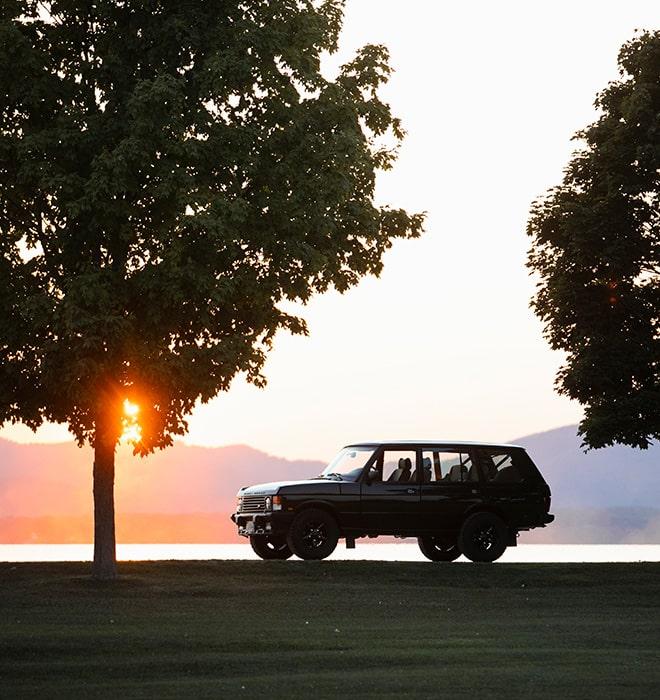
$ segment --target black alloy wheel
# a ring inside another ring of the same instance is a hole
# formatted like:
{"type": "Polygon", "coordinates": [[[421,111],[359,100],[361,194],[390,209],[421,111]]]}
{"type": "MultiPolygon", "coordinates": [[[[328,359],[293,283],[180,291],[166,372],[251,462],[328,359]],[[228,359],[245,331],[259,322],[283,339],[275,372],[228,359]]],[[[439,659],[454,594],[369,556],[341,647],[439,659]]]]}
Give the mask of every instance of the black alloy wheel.
{"type": "Polygon", "coordinates": [[[455,560],[462,554],[456,542],[451,543],[436,537],[430,536],[417,537],[419,547],[424,556],[428,559],[435,562],[450,562],[455,560]]]}
{"type": "Polygon", "coordinates": [[[506,549],[508,532],[507,527],[501,518],[491,512],[478,512],[468,517],[464,523],[459,534],[458,547],[465,556],[473,562],[492,562],[500,558],[506,549]]]}
{"type": "Polygon", "coordinates": [[[317,560],[324,559],[330,555],[337,546],[339,535],[339,530],[333,516],[322,509],[310,508],[298,514],[291,525],[287,538],[287,542],[289,547],[295,555],[304,560],[317,560]]]}
{"type": "Polygon", "coordinates": [[[292,556],[292,552],[288,545],[284,536],[251,535],[250,538],[250,544],[253,550],[261,559],[268,560],[285,560],[292,556]]]}

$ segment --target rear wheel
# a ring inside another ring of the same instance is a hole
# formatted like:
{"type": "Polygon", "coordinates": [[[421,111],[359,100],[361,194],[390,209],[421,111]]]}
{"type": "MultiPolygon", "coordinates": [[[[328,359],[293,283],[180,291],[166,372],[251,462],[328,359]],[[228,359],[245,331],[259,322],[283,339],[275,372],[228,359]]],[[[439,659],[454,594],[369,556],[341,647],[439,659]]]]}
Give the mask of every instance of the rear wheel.
{"type": "Polygon", "coordinates": [[[337,546],[339,535],[339,529],[332,515],[320,509],[310,508],[298,514],[291,525],[287,537],[287,543],[292,552],[301,559],[310,560],[317,560],[324,559],[330,555],[337,546]]]}
{"type": "Polygon", "coordinates": [[[252,549],[259,557],[265,560],[287,559],[292,556],[292,552],[288,545],[284,536],[274,536],[254,535],[249,538],[252,549]]]}
{"type": "Polygon", "coordinates": [[[418,537],[418,544],[421,551],[427,559],[437,562],[452,562],[462,554],[456,543],[449,543],[433,536],[418,537]]]}
{"type": "Polygon", "coordinates": [[[462,527],[459,535],[458,546],[462,553],[473,562],[492,562],[500,558],[506,549],[508,530],[502,519],[493,513],[487,512],[478,512],[468,517],[462,527]]]}

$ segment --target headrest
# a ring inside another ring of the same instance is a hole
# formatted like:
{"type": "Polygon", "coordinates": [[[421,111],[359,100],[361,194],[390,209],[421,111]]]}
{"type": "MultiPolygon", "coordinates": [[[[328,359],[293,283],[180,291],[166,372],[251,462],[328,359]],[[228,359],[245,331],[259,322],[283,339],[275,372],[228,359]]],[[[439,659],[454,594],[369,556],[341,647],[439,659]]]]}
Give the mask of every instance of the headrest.
{"type": "Polygon", "coordinates": [[[451,481],[463,481],[467,475],[467,469],[464,465],[458,464],[454,464],[450,469],[449,476],[451,481]]]}

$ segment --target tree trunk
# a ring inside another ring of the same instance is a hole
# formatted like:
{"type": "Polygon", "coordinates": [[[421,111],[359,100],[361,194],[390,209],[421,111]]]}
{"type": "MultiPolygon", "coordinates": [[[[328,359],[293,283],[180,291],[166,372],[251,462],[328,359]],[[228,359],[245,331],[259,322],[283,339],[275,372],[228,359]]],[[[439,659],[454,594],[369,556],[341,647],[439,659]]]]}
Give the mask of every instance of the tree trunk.
{"type": "Polygon", "coordinates": [[[117,577],[114,504],[115,440],[106,438],[97,428],[96,434],[93,475],[94,515],[94,555],[92,571],[92,576],[97,579],[113,579],[117,577]]]}

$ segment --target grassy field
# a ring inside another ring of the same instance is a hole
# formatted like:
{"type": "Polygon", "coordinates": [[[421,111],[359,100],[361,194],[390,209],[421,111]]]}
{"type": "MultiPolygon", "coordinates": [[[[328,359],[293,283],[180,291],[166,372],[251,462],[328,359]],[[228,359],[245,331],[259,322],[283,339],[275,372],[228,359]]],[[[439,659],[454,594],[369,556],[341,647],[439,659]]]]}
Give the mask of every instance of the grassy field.
{"type": "Polygon", "coordinates": [[[133,563],[121,565],[122,579],[111,585],[91,581],[86,575],[88,564],[0,564],[0,698],[81,698],[106,697],[139,698],[305,697],[370,697],[647,698],[660,696],[660,564],[483,565],[370,562],[238,562],[133,563]]]}

